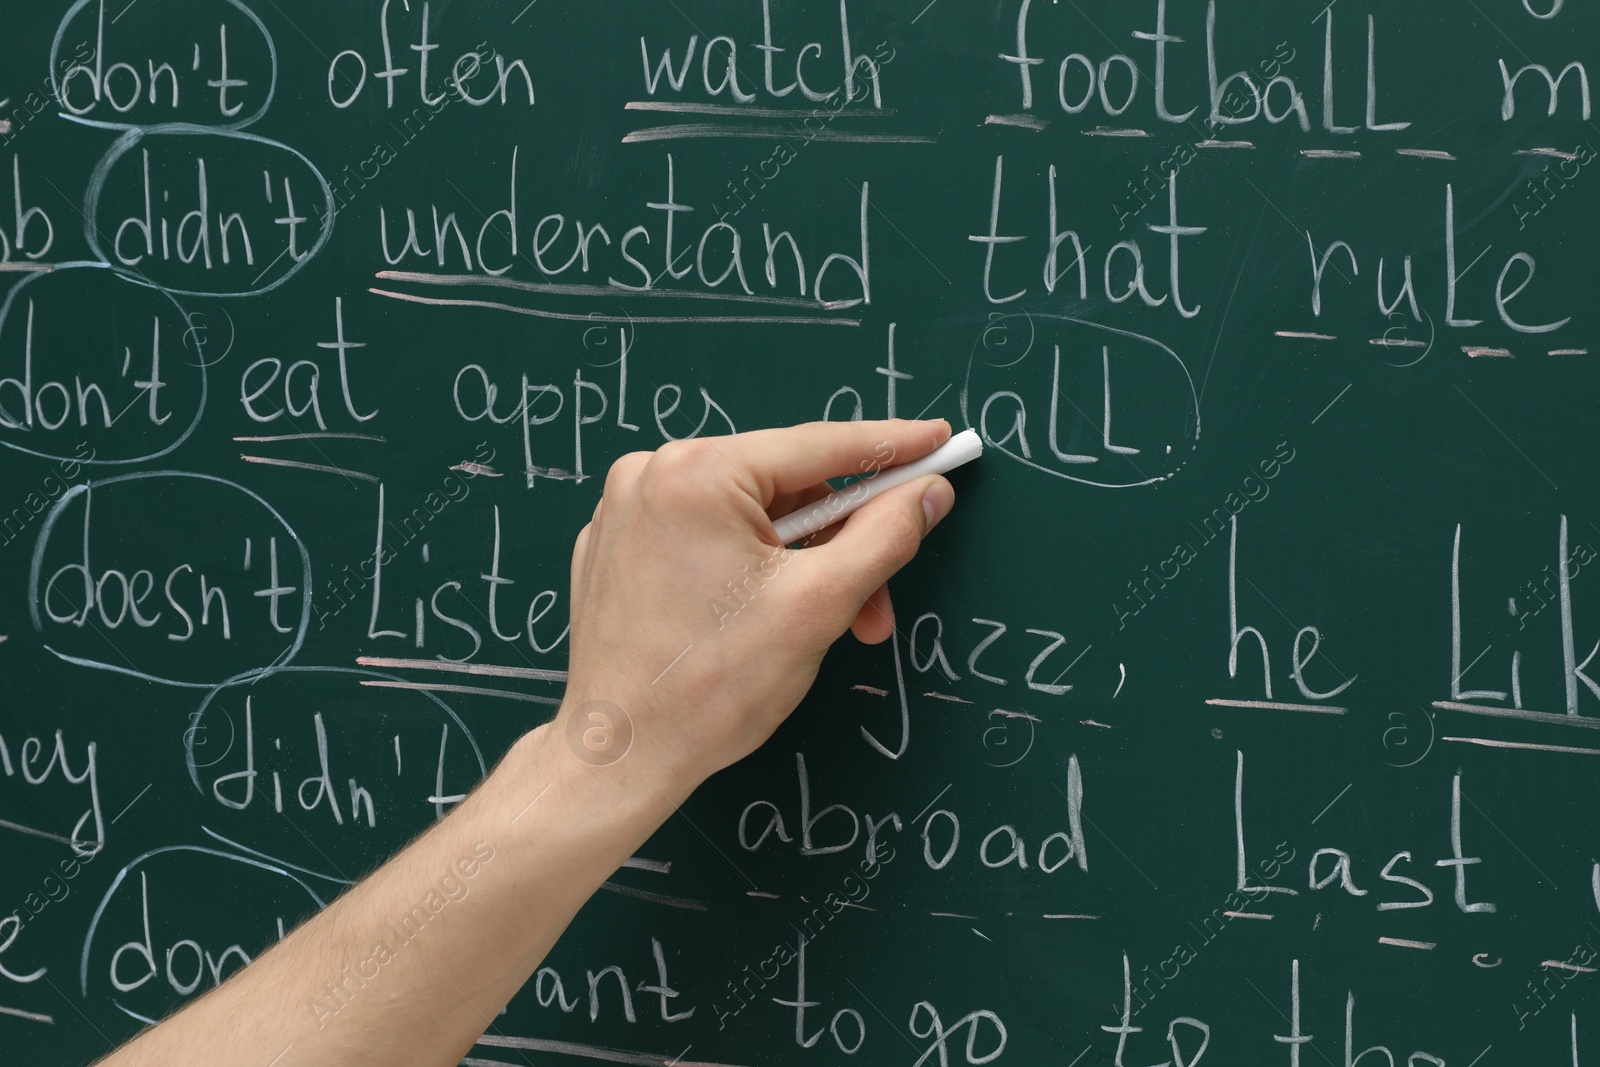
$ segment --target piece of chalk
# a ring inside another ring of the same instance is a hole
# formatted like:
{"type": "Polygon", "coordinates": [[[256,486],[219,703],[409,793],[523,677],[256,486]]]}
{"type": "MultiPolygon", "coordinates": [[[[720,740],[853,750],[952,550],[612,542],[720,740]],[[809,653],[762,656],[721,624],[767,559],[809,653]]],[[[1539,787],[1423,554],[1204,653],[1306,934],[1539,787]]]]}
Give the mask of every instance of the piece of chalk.
{"type": "Polygon", "coordinates": [[[810,536],[847,517],[877,495],[926,475],[946,473],[979,457],[984,449],[977,431],[969,429],[954,436],[942,446],[921,458],[883,471],[872,477],[859,481],[775,522],[774,527],[782,544],[788,545],[810,536]]]}

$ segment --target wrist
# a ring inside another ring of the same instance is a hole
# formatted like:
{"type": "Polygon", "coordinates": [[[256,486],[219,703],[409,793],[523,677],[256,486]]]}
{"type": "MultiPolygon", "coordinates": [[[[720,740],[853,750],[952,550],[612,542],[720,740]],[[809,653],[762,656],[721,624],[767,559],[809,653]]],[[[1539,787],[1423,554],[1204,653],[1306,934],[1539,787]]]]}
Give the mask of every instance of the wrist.
{"type": "Polygon", "coordinates": [[[614,831],[641,842],[674,813],[699,783],[699,779],[640,742],[628,720],[618,716],[615,705],[595,706],[604,702],[589,702],[575,707],[565,703],[551,721],[523,735],[507,753],[504,764],[523,799],[514,804],[510,813],[520,823],[529,821],[542,825],[555,818],[581,835],[614,831]],[[526,821],[518,816],[522,804],[529,804],[526,821]]]}

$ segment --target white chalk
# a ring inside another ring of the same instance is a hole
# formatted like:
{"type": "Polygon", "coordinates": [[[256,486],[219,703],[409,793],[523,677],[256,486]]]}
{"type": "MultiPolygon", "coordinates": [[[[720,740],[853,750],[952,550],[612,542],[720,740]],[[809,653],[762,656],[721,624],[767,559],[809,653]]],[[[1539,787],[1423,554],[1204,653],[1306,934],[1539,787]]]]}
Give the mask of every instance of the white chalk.
{"type": "Polygon", "coordinates": [[[885,470],[874,476],[857,482],[775,522],[774,526],[782,544],[788,545],[810,536],[847,517],[877,495],[926,475],[946,473],[979,457],[984,449],[977,431],[969,429],[954,436],[942,446],[919,459],[885,470]]]}

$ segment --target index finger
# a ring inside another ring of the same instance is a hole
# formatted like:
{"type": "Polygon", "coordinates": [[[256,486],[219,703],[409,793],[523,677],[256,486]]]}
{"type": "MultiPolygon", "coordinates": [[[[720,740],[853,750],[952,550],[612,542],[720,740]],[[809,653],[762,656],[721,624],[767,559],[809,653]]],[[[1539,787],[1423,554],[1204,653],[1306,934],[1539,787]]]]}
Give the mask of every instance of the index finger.
{"type": "Polygon", "coordinates": [[[753,431],[725,438],[720,450],[736,467],[753,481],[763,506],[769,506],[777,494],[803,491],[832,478],[873,474],[882,469],[917,459],[944,444],[951,437],[951,427],[946,420],[898,420],[843,422],[814,422],[791,427],[753,431]]]}

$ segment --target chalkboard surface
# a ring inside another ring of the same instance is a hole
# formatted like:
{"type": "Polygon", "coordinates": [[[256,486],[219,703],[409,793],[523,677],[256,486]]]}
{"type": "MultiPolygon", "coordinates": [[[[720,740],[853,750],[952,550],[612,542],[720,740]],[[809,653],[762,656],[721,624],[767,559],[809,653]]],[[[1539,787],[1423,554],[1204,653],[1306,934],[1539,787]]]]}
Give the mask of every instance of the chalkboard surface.
{"type": "MultiPolygon", "coordinates": [[[[85,0],[8,6],[0,53],[0,1048],[7,1063],[83,1063],[222,980],[453,806],[519,733],[548,719],[563,690],[570,549],[616,456],[676,439],[824,418],[943,417],[984,434],[986,457],[954,476],[960,504],[898,580],[895,641],[836,649],[809,698],[766,748],[707,784],[605,888],[474,1051],[469,1063],[962,1064],[1567,1064],[1600,1057],[1600,612],[1596,334],[1595,11],[1563,0],[1427,3],[672,0],[663,4],[85,0]]],[[[761,610],[758,588],[707,592],[707,611],[761,610]]],[[[360,977],[308,991],[307,1012],[337,1010],[360,977]]]]}

